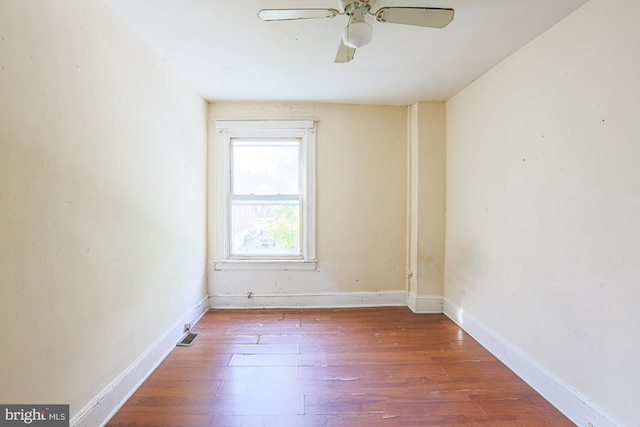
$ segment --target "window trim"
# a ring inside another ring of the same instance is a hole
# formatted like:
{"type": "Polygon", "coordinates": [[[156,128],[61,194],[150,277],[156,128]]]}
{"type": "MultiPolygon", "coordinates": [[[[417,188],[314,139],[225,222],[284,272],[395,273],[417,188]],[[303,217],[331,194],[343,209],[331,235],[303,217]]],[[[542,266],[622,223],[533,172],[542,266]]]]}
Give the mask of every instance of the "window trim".
{"type": "Polygon", "coordinates": [[[315,148],[316,130],[316,120],[226,120],[214,120],[215,130],[215,188],[216,194],[215,221],[214,270],[261,269],[315,269],[317,264],[316,255],[316,152],[315,148]],[[302,227],[301,243],[302,247],[302,258],[286,257],[272,259],[261,257],[230,258],[230,182],[231,178],[230,143],[233,138],[261,138],[280,137],[301,139],[301,157],[300,168],[305,170],[301,174],[303,194],[303,202],[301,223],[302,227]]]}

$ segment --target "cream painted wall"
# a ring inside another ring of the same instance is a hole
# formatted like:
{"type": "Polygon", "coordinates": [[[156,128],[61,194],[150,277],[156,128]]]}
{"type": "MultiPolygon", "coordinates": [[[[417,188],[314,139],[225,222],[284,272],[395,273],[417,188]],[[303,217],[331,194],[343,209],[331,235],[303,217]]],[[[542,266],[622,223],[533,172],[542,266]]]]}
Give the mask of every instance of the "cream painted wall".
{"type": "Polygon", "coordinates": [[[412,295],[442,297],[444,293],[445,206],[445,142],[445,102],[418,102],[410,107],[410,185],[410,194],[411,225],[408,238],[411,247],[409,259],[411,274],[409,291],[412,295]]]}
{"type": "Polygon", "coordinates": [[[638,410],[640,374],[638,333],[640,326],[637,304],[640,299],[640,193],[640,83],[640,25],[640,3],[635,0],[592,0],[447,102],[447,168],[446,297],[482,322],[562,380],[619,420],[620,425],[640,425],[638,410]]]}
{"type": "MultiPolygon", "coordinates": [[[[211,103],[209,107],[209,122],[212,127],[214,119],[246,118],[317,118],[317,249],[318,271],[214,271],[211,264],[214,259],[215,231],[210,226],[209,237],[209,293],[214,295],[237,294],[306,294],[405,290],[406,158],[407,122],[406,107],[304,104],[211,103]]],[[[209,224],[215,224],[214,194],[209,194],[209,224]]],[[[209,164],[214,165],[214,129],[210,129],[209,164]]],[[[210,167],[209,186],[211,192],[214,188],[215,171],[210,167]]]]}
{"type": "Polygon", "coordinates": [[[98,0],[4,0],[0,6],[0,403],[70,403],[72,416],[93,399],[181,317],[206,295],[205,275],[206,241],[206,104],[98,0]]]}

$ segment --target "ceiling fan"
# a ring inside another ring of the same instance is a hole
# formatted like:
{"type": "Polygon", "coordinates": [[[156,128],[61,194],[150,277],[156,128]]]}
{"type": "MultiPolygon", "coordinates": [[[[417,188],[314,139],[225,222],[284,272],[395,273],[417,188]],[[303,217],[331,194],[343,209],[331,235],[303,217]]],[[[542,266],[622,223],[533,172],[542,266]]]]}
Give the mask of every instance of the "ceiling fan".
{"type": "Polygon", "coordinates": [[[344,63],[352,60],[356,49],[364,46],[371,42],[373,34],[373,27],[364,20],[367,14],[374,16],[378,22],[410,25],[435,28],[445,28],[453,19],[455,10],[447,8],[415,7],[383,7],[375,12],[371,12],[371,7],[375,0],[339,0],[339,9],[308,8],[304,9],[264,9],[259,11],[258,17],[265,21],[281,21],[324,18],[333,18],[339,15],[349,15],[349,22],[343,31],[341,40],[335,60],[336,63],[344,63]]]}

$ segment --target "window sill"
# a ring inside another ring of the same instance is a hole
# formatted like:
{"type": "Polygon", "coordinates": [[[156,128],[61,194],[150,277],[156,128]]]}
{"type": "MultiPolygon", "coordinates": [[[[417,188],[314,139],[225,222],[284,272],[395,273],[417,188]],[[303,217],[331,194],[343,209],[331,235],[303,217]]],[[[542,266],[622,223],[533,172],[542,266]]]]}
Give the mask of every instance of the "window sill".
{"type": "Polygon", "coordinates": [[[213,266],[215,271],[238,270],[316,270],[317,266],[317,260],[227,260],[223,261],[214,261],[213,266]]]}

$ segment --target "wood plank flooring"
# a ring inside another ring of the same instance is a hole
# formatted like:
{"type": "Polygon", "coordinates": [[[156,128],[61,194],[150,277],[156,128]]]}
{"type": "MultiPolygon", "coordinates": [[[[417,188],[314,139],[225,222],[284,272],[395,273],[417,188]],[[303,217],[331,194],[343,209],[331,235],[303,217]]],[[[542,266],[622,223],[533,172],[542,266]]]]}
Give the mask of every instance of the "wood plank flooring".
{"type": "Polygon", "coordinates": [[[205,427],[248,426],[282,427],[327,426],[574,426],[570,421],[444,315],[414,314],[406,307],[333,309],[216,310],[208,312],[193,330],[201,334],[192,347],[177,347],[110,421],[107,426],[156,426],[205,427]]]}

